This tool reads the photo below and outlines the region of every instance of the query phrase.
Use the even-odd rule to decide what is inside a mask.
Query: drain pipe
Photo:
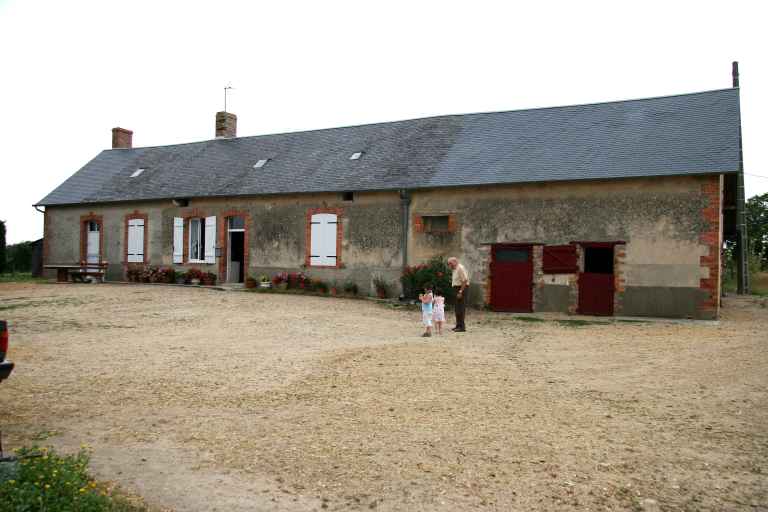
[[[410,208],[411,198],[410,191],[406,189],[401,189],[400,194],[402,217],[401,225],[402,229],[402,238],[401,242],[402,252],[402,271],[404,272],[408,264],[408,244],[409,224]]]

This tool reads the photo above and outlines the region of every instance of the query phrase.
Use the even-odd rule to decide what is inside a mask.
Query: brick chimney
[[[231,113],[222,111],[216,113],[216,138],[232,138],[236,137],[237,116]]]
[[[122,128],[117,127],[112,129],[112,149],[132,149],[132,138],[133,132],[129,130]]]

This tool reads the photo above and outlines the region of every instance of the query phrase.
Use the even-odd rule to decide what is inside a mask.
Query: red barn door
[[[578,283],[579,293],[578,312],[585,315],[612,316],[614,308],[614,248],[612,244],[582,244],[584,251],[584,272],[580,273]]]
[[[491,276],[491,306],[494,311],[532,312],[533,261],[531,246],[521,246],[502,244],[492,245]]]

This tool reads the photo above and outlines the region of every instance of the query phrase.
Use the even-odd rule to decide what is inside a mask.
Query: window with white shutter
[[[201,218],[190,218],[188,222],[189,236],[188,261],[195,263],[207,263],[211,264],[215,263],[216,222],[216,216]]]
[[[174,218],[173,239],[173,263],[183,263],[183,238],[184,220],[180,217]]]
[[[311,216],[310,266],[337,266],[337,244],[338,218],[336,214],[320,213]]]
[[[204,238],[205,242],[204,249],[204,258],[206,263],[213,264],[215,263],[215,253],[216,231],[216,216],[212,216],[205,219],[205,234]]]
[[[144,263],[144,246],[145,224],[144,219],[128,219],[128,236],[127,259],[128,263]]]

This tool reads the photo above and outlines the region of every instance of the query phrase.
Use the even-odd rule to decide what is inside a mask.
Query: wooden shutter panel
[[[337,222],[337,215],[333,214],[314,214],[311,218],[310,264],[313,266],[336,266],[336,259],[337,231],[338,227]]]
[[[216,230],[216,219],[215,215],[210,217],[206,217],[205,222],[205,262],[211,264],[215,263]]]
[[[174,218],[173,239],[173,263],[183,263],[183,238],[184,222],[183,218],[177,217]]]
[[[574,273],[578,272],[578,261],[575,245],[565,245],[563,246],[545,246],[543,252],[543,272],[552,274],[555,273]]]
[[[144,219],[130,219],[128,223],[128,262],[133,262],[144,263]]]

